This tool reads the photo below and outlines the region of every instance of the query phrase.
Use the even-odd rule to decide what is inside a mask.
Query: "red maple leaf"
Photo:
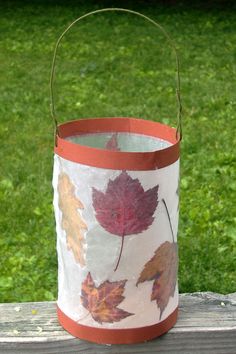
[[[124,299],[123,293],[126,282],[126,280],[112,282],[106,281],[97,287],[94,282],[90,273],[89,272],[87,276],[82,284],[81,299],[83,306],[89,311],[91,315],[94,320],[100,323],[106,322],[109,323],[118,322],[123,319],[133,314],[126,311],[117,307]]]
[[[132,179],[125,170],[120,175],[113,180],[109,180],[106,192],[104,193],[93,188],[92,198],[97,220],[104,229],[113,234],[122,237],[122,243],[118,263],[115,269],[117,269],[123,248],[124,237],[128,235],[137,234],[147,230],[152,223],[154,219],[153,215],[158,204],[158,185],[146,191],[143,188],[138,179]]]
[[[120,151],[120,148],[118,146],[117,133],[113,133],[111,137],[106,144],[106,149],[113,151]]]

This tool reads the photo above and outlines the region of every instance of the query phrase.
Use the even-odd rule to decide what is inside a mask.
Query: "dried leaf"
[[[101,323],[105,322],[109,323],[118,322],[127,317],[133,315],[133,314],[126,311],[117,307],[124,299],[123,294],[126,280],[118,281],[114,282],[106,281],[97,287],[94,282],[90,273],[89,272],[87,276],[82,284],[81,299],[83,305],[90,313],[93,319],[98,322]]]
[[[142,233],[140,232],[147,230],[154,220],[153,215],[158,204],[158,185],[146,191],[143,188],[138,179],[132,179],[124,170],[120,175],[113,180],[109,180],[106,192],[104,193],[93,188],[92,199],[93,197],[93,205],[96,212],[96,217],[102,227],[109,232],[115,235],[123,237],[127,235]]]
[[[166,241],[156,250],[154,256],[146,263],[142,272],[137,282],[137,285],[146,281],[150,281],[154,280],[151,297],[151,301],[155,300],[157,304],[160,309],[160,318],[169,301],[170,296],[173,296],[175,291],[177,275],[178,265],[178,260],[177,243],[171,243]]]
[[[122,237],[120,252],[115,269],[116,270],[119,264],[123,248],[125,236],[140,233],[148,228],[152,223],[154,219],[153,215],[158,204],[158,185],[146,191],[143,188],[138,179],[132,179],[125,170],[120,175],[113,180],[109,180],[106,192],[104,193],[93,188],[92,198],[97,220],[104,229],[113,234]]]
[[[120,151],[120,148],[118,146],[117,133],[113,133],[111,137],[106,144],[106,149],[113,151]]]
[[[59,203],[59,207],[62,212],[62,221],[61,223],[62,227],[66,232],[67,243],[68,249],[72,251],[74,255],[76,262],[81,264],[82,266],[85,265],[84,252],[83,248],[84,238],[83,234],[86,229],[87,231],[87,226],[79,214],[78,209],[83,209],[84,207],[80,200],[75,196],[75,188],[70,180],[69,176],[65,173],[61,173],[59,176],[58,183]]]

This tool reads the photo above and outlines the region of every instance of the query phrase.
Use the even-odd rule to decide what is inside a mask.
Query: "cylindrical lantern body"
[[[158,336],[169,330],[177,321],[178,297],[177,272],[178,260],[177,250],[179,161],[179,141],[175,129],[159,123],[131,118],[98,118],[78,120],[60,125],[55,148],[53,185],[54,189],[54,205],[57,231],[58,273],[58,317],[61,324],[68,332],[77,337],[99,343],[113,344],[141,342]]]

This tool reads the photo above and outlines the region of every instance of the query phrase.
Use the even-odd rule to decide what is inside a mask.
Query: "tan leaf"
[[[168,304],[170,296],[173,296],[175,291],[177,277],[178,265],[178,259],[177,244],[166,241],[156,250],[154,255],[145,265],[143,270],[140,275],[136,285],[137,285],[146,281],[150,281],[154,280],[151,297],[151,301],[155,301],[160,309],[160,320],[164,310]]]
[[[112,282],[106,281],[97,287],[94,282],[90,273],[89,272],[87,276],[82,285],[81,296],[81,300],[83,305],[90,313],[94,320],[100,323],[106,322],[109,323],[117,322],[133,314],[126,311],[117,307],[124,299],[123,294],[126,280]]]
[[[61,173],[59,176],[58,183],[59,203],[59,207],[62,212],[62,218],[61,227],[66,231],[67,245],[68,249],[72,251],[74,255],[76,262],[81,264],[82,266],[85,265],[84,251],[83,247],[84,241],[84,231],[87,230],[87,226],[82,219],[78,209],[83,209],[84,207],[82,203],[75,195],[75,188],[70,180],[69,176],[65,173]]]

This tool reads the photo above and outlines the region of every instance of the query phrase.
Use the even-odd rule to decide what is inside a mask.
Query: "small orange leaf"
[[[94,282],[90,273],[88,273],[87,277],[82,284],[81,299],[83,306],[89,311],[91,315],[94,320],[100,323],[106,322],[109,323],[118,322],[123,319],[134,314],[126,311],[117,307],[124,299],[123,294],[126,280],[118,281],[114,282],[106,281],[99,286],[97,288]]]
[[[79,214],[78,209],[83,209],[84,207],[80,200],[75,196],[75,188],[70,180],[69,176],[65,173],[61,173],[59,176],[58,183],[59,203],[59,207],[62,212],[62,220],[61,224],[62,228],[66,231],[67,245],[68,249],[72,251],[74,255],[76,262],[81,264],[82,266],[85,265],[85,260],[83,251],[84,238],[83,234],[86,229],[87,231],[87,226]]]
[[[177,243],[171,243],[166,241],[156,250],[154,255],[145,265],[143,270],[140,275],[136,285],[137,285],[146,281],[150,281],[154,280],[151,297],[151,301],[155,301],[160,309],[160,320],[164,310],[168,304],[170,296],[174,295],[177,277],[178,264],[178,260]]]

